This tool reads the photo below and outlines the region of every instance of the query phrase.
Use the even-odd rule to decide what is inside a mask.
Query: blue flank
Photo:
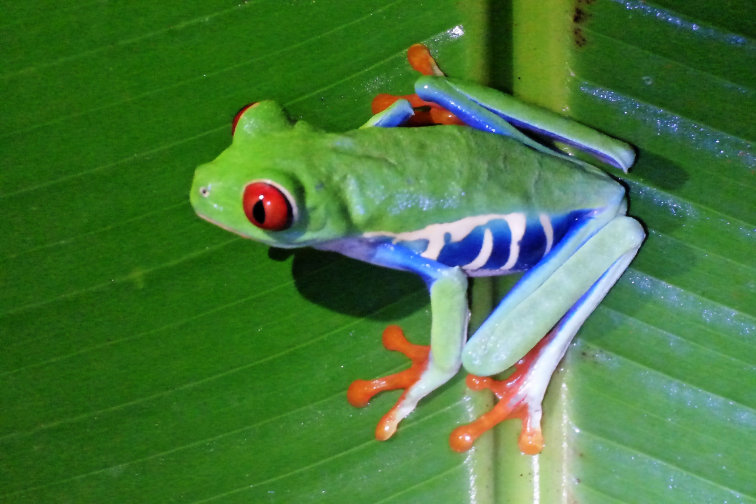
[[[449,242],[450,234],[445,237],[446,245],[442,248],[437,261],[448,266],[463,266],[473,261],[478,255],[483,243],[485,230],[490,229],[493,236],[493,249],[488,260],[480,270],[498,270],[508,262],[511,246],[511,232],[507,221],[503,219],[494,219],[486,224],[476,227],[463,239],[457,242]],[[528,270],[537,264],[545,255],[547,240],[545,232],[537,215],[530,215],[527,220],[525,233],[520,243],[519,255],[514,266],[506,271],[502,270],[501,274]],[[577,210],[563,215],[550,217],[554,235],[552,245],[552,251],[575,224],[583,220],[592,210]],[[418,253],[422,253],[428,245],[426,240],[397,242],[401,246],[409,248]]]

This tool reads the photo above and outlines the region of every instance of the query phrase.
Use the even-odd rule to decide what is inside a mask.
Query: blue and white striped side
[[[545,213],[529,214],[518,212],[507,214],[488,214],[464,218],[453,222],[433,224],[419,230],[400,233],[369,233],[368,237],[387,237],[394,243],[411,249],[422,256],[449,266],[460,266],[469,276],[492,276],[527,270],[535,265],[558,244],[571,228],[580,223],[592,211],[588,210],[580,210],[554,216]]]

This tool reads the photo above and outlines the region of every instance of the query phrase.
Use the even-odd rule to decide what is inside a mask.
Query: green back
[[[232,145],[215,160],[197,170],[191,201],[199,214],[239,234],[273,245],[295,247],[356,236],[366,232],[404,232],[480,214],[503,214],[518,212],[561,214],[578,209],[597,208],[624,197],[624,189],[601,171],[556,157],[540,154],[512,139],[460,126],[441,126],[418,128],[365,128],[341,134],[321,132],[302,122],[291,125],[281,120],[280,107],[265,101],[259,115],[267,114],[273,118],[241,124]],[[241,193],[248,182],[261,179],[270,180],[285,188],[297,201],[298,219],[287,231],[268,232],[257,229],[246,220],[241,208]],[[211,205],[197,197],[197,185],[212,185],[214,201]]]

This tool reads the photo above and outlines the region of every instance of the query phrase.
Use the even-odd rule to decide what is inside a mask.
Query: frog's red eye
[[[252,108],[257,105],[257,101],[256,103],[252,103],[245,106],[238,111],[234,117],[233,121],[232,122],[232,137],[235,133],[235,131],[238,123],[244,113],[251,108]]]
[[[246,186],[243,196],[243,207],[245,214],[250,222],[257,227],[265,230],[280,231],[289,228],[293,221],[293,209],[288,197],[278,188],[267,182],[257,181]]]

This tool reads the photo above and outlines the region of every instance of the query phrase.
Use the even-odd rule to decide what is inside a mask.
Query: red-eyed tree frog
[[[405,392],[379,423],[375,437],[385,441],[422,398],[449,380],[463,365],[471,388],[491,388],[500,400],[490,412],[452,432],[449,443],[456,451],[466,451],[481,434],[505,418],[521,418],[520,450],[532,454],[542,451],[541,403],[551,376],[577,331],[632,261],[646,235],[640,223],[626,215],[625,188],[598,168],[531,139],[544,137],[573,146],[627,172],[635,158],[631,146],[563,117],[519,101],[494,89],[444,77],[423,45],[410,49],[410,62],[425,75],[416,81],[414,96],[389,99],[390,105],[359,129],[343,133],[324,132],[303,121],[290,122],[279,105],[265,100],[241,110],[234,123],[232,144],[213,161],[196,168],[190,200],[198,216],[234,233],[278,248],[315,247],[376,265],[415,273],[425,281],[430,293],[431,316],[430,347],[409,344],[398,327],[390,326],[384,333],[384,346],[401,351],[413,360],[411,369],[378,380],[354,382],[347,393],[351,403],[362,407],[379,391],[400,388]],[[468,341],[467,277],[500,275],[526,272]],[[515,372],[502,382],[489,378],[516,365]],[[420,127],[401,127],[415,116],[423,123],[444,123]]]

